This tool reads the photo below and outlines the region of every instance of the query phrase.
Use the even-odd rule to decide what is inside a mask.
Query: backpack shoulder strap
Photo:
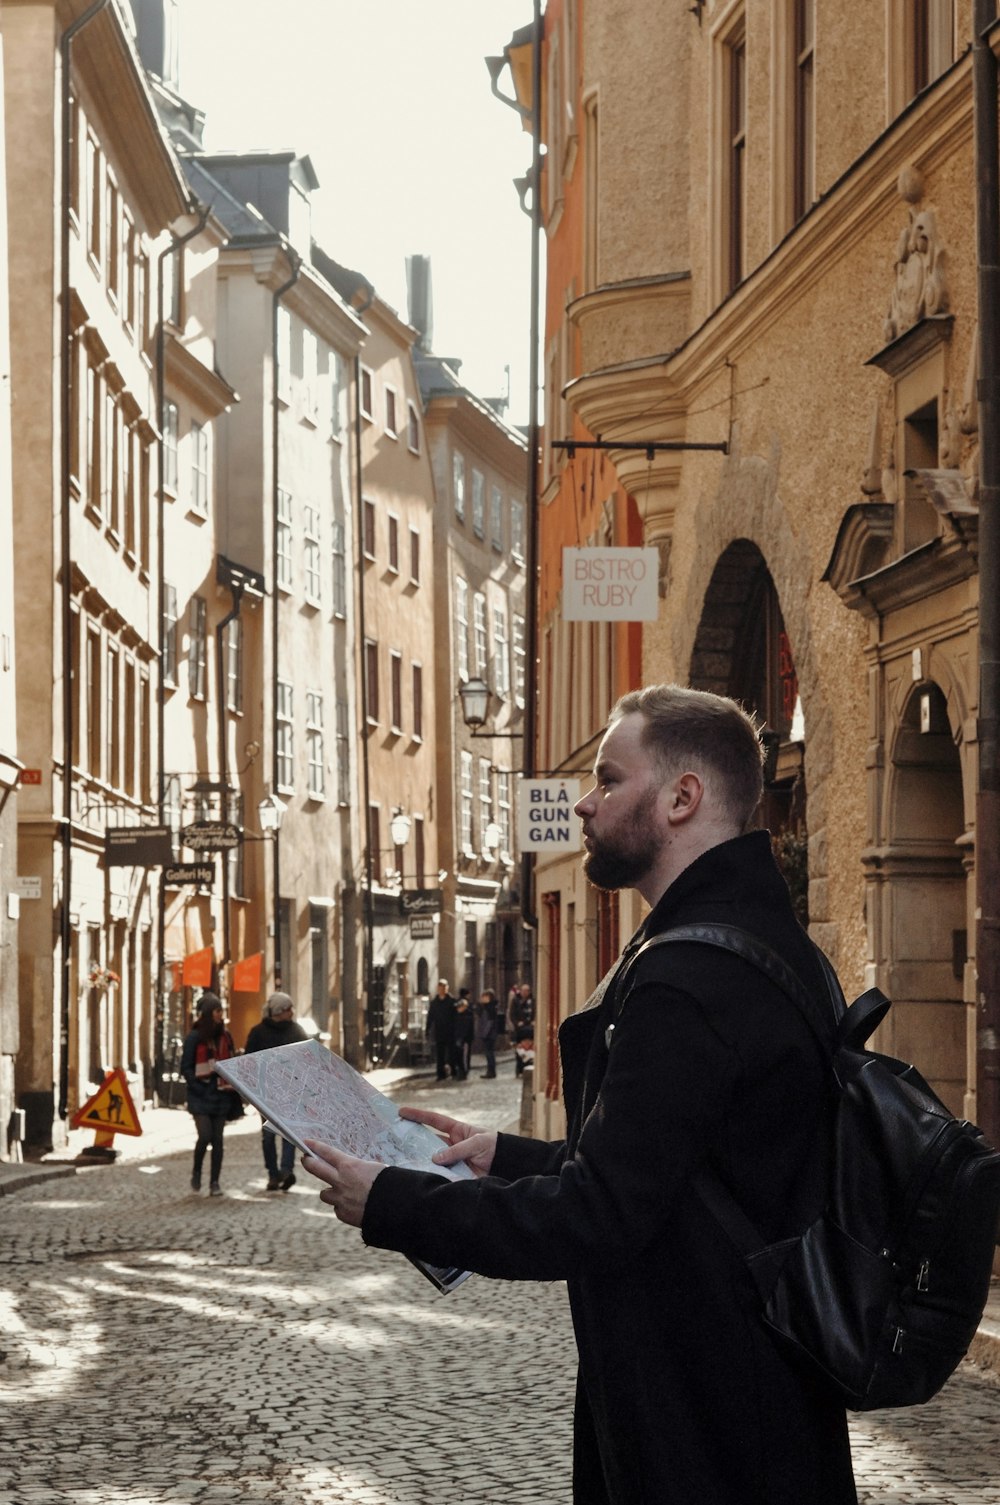
[[[630,970],[646,952],[657,946],[674,943],[693,943],[707,945],[733,952],[764,973],[794,1002],[825,1049],[830,1049],[834,1034],[845,1014],[846,1006],[843,993],[833,967],[818,946],[814,949],[826,983],[828,1010],[820,1010],[815,999],[795,972],[772,947],[740,927],[718,923],[697,923],[672,928],[649,937],[630,959]],[[625,989],[619,991],[619,1013],[624,1001]]]

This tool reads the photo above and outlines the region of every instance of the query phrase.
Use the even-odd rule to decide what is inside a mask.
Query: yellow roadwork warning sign
[[[71,1120],[72,1126],[78,1128],[92,1128],[97,1130],[97,1144],[110,1144],[115,1133],[138,1136],[143,1133],[122,1068],[118,1067],[108,1073],[99,1089],[76,1111]]]

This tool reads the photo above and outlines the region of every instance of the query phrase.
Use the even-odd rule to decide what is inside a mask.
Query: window
[[[304,327],[302,335],[303,377],[302,397],[303,405],[302,410],[303,416],[312,422],[316,421],[319,411],[318,369],[319,365],[319,343],[313,330]]]
[[[347,599],[346,531],[343,522],[335,521],[331,525],[332,545],[332,604],[334,615],[342,618],[346,616]]]
[[[466,854],[473,855],[473,757],[471,752],[460,750],[459,788],[459,847]]]
[[[409,531],[410,537],[410,583],[414,585],[420,585],[420,534],[417,528],[411,526]]]
[[[139,517],[139,558],[140,566],[143,571],[148,571],[150,563],[150,533],[151,517],[150,496],[150,447],[139,438],[138,443],[138,462],[139,468],[137,505]]]
[[[388,568],[392,573],[399,574],[399,520],[394,514],[388,514]]]
[[[226,634],[226,702],[228,710],[235,713],[242,713],[243,707],[242,669],[243,649],[243,624],[238,616],[229,622]]]
[[[380,807],[375,803],[370,803],[369,808],[368,837],[369,846],[368,855],[368,862],[373,882],[381,882],[381,862]]]
[[[289,310],[280,304],[277,310],[277,346],[275,354],[277,365],[277,389],[279,399],[287,404],[291,399],[292,320]]]
[[[492,548],[499,551],[503,549],[503,495],[500,487],[493,485],[491,489],[490,510],[490,532]]]
[[[146,805],[152,801],[152,736],[151,691],[149,675],[140,675],[139,700],[139,724],[138,728],[139,752],[140,798]]]
[[[164,409],[163,446],[164,468],[164,486],[167,491],[176,494],[178,487],[178,407],[172,402],[167,402]]]
[[[120,537],[122,524],[122,503],[124,487],[124,430],[122,410],[115,397],[109,394],[107,399],[105,433],[106,459],[104,470],[105,494],[105,516],[112,533]]]
[[[735,289],[745,276],[746,189],[746,88],[747,68],[745,27],[741,16],[737,26],[730,32],[724,44],[724,137],[725,159],[724,184],[724,213],[725,233],[723,249],[725,261],[724,293]]]
[[[485,478],[479,470],[473,468],[472,475],[472,518],[473,530],[476,536],[481,539],[485,537]]]
[[[369,369],[362,366],[360,385],[360,405],[362,416],[371,421],[374,417],[373,384],[373,372]]]
[[[191,456],[191,505],[193,510],[202,516],[207,516],[209,507],[209,432],[207,426],[192,422],[190,430]]]
[[[140,441],[134,429],[124,426],[121,437],[122,445],[123,527],[126,553],[134,559],[137,542],[136,517],[137,498],[136,494],[137,480],[136,468],[137,448]]]
[[[87,153],[88,229],[87,242],[89,256],[96,267],[100,267],[101,253],[101,237],[103,221],[102,208],[102,158],[96,138],[88,130],[87,139]]]
[[[350,760],[350,730],[348,701],[339,698],[336,704],[336,747],[337,769],[337,797],[339,806],[348,806],[351,802]]]
[[[815,155],[815,98],[814,94],[815,0],[794,0],[794,50],[795,72],[794,114],[795,130],[793,166],[793,217],[796,222],[803,217],[815,199],[814,159]]]
[[[510,665],[508,652],[506,607],[502,604],[495,604],[493,611],[494,633],[493,632],[494,662],[493,687],[498,695],[506,696],[510,689]]]
[[[325,1029],[330,1011],[328,913],[324,905],[309,905],[310,962],[311,972],[311,1010],[313,1020]]]
[[[415,454],[420,454],[420,425],[417,407],[412,401],[408,401],[407,441],[409,450]]]
[[[376,516],[374,502],[369,499],[364,499],[362,504],[363,540],[363,549],[365,557],[370,560],[375,560],[375,530]]]
[[[525,618],[515,613],[512,618],[512,670],[514,701],[519,708],[525,705]]]
[[[293,715],[293,687],[289,682],[278,679],[277,683],[276,704],[276,721],[277,725],[276,748],[276,761],[277,777],[279,789],[294,791],[294,738]]]
[[[188,654],[189,696],[203,700],[207,694],[207,602],[205,597],[193,596],[191,604],[189,650]]]
[[[307,788],[309,797],[313,799],[325,798],[324,714],[322,693],[315,691],[306,691],[306,730]]]
[[[165,257],[162,262],[163,274],[163,299],[165,319],[176,328],[180,328],[182,323],[183,255],[183,248],[179,247]]]
[[[116,184],[109,173],[105,181],[105,209],[106,219],[104,241],[106,255],[105,278],[108,293],[117,306],[120,283],[121,245],[121,226],[120,195]]]
[[[493,819],[492,778],[492,766],[489,758],[480,757],[479,762],[479,850],[484,853],[488,848],[487,829]]]
[[[165,685],[172,687],[176,686],[178,657],[177,650],[177,637],[178,609],[176,588],[170,584],[165,584],[163,589],[164,595],[163,622],[163,645],[162,678]]]
[[[331,437],[340,440],[343,430],[342,398],[343,382],[343,362],[341,356],[336,352],[331,352],[330,359],[330,407]]]
[[[463,682],[469,678],[469,644],[468,585],[464,577],[458,576],[455,581],[455,636],[457,669],[459,680]]]
[[[599,108],[597,95],[593,94],[586,101],[584,107],[584,225],[583,248],[583,283],[585,291],[590,291],[598,285],[599,278],[598,257],[598,232],[599,174]]]
[[[426,853],[424,819],[421,815],[414,815],[413,820],[414,848],[414,875],[417,885],[423,884],[426,867]]]
[[[375,724],[379,721],[379,672],[377,643],[366,639],[364,647],[364,682],[366,694],[366,718],[368,723]]]
[[[910,62],[910,97],[929,85],[946,70],[954,59],[954,0],[909,0],[908,5],[904,5],[905,23],[908,27],[907,50]]]
[[[122,269],[123,315],[126,328],[134,334],[136,322],[137,294],[137,260],[138,238],[131,215],[125,210],[123,214],[122,253]]]
[[[479,592],[475,592],[473,600],[473,627],[474,661],[476,675],[485,676],[488,659],[488,646],[485,596]]]
[[[412,735],[414,740],[421,741],[423,736],[423,672],[422,665],[414,662],[411,667],[412,699]]]
[[[101,662],[101,640],[99,631],[91,628],[87,632],[86,647],[87,722],[87,769],[95,777],[100,777],[102,770],[102,746],[101,735],[102,713],[101,690],[102,683]]]
[[[526,517],[525,504],[517,500],[512,500],[510,512],[511,536],[511,554],[516,562],[523,563],[525,559],[525,521]]]
[[[400,732],[402,728],[402,659],[400,652],[393,650],[390,654],[390,703],[391,727],[394,732]]]
[[[465,516],[465,464],[464,457],[456,451],[453,455],[452,476],[453,501],[455,514],[460,521],[464,522]]]
[[[497,776],[497,822],[500,832],[500,853],[508,855],[513,851],[511,836],[512,825],[511,778],[509,771],[499,770]]]
[[[137,666],[134,658],[126,657],[124,661],[124,676],[125,688],[122,736],[124,753],[123,786],[126,793],[134,798],[138,793],[136,781],[137,768],[136,757],[136,742],[138,706],[137,701]]]
[[[292,590],[293,578],[292,555],[293,531],[293,500],[290,492],[279,487],[277,499],[277,586],[288,593]]]
[[[108,783],[117,788],[120,784],[120,760],[121,738],[120,707],[120,657],[118,645],[110,642],[107,647],[105,686],[106,697],[104,775]]]
[[[385,389],[385,431],[389,436],[394,438],[398,436],[397,423],[397,395],[395,390],[387,385]]]
[[[317,606],[321,604],[321,564],[320,523],[318,509],[306,505],[304,512],[304,591],[307,601]]]

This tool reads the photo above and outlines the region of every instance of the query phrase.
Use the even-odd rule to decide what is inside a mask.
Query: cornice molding
[[[184,344],[174,332],[167,330],[165,334],[164,348],[166,377],[169,381],[182,388],[199,406],[207,417],[215,417],[226,411],[239,400],[238,394],[219,373],[210,368]]]

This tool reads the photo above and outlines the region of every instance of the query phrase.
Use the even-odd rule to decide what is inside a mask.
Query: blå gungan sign
[[[659,554],[656,548],[623,547],[579,548],[565,547],[563,551],[563,577],[562,616],[565,621],[656,621],[659,604],[658,574],[659,570]]]
[[[520,781],[518,799],[518,832],[520,851],[525,852],[575,852],[581,849],[582,829],[580,818],[574,814],[574,806],[580,797],[579,780],[574,778],[526,779]]]

